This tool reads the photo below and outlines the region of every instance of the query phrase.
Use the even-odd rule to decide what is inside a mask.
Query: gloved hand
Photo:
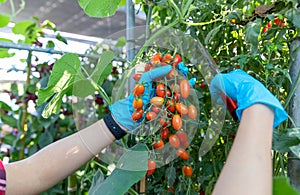
[[[131,117],[134,110],[132,103],[134,99],[134,95],[131,93],[128,97],[117,102],[110,106],[111,113],[114,119],[122,126],[126,128],[126,130],[130,131],[134,130],[136,126],[138,121],[134,121]],[[152,88],[152,80],[162,77],[166,75],[171,71],[172,67],[170,66],[164,66],[153,69],[150,71],[143,73],[139,81],[139,83],[144,85],[145,89],[145,90],[142,96],[143,102],[143,106],[145,107],[150,101],[154,93],[154,91]]]
[[[254,104],[259,103],[264,104],[270,107],[274,112],[274,123],[273,127],[276,127],[285,120],[286,120],[288,116],[286,112],[282,106],[277,98],[260,82],[249,75],[245,72],[241,70],[235,70],[226,74],[219,74],[214,77],[211,83],[210,89],[213,100],[214,99],[219,103],[223,103],[220,93],[222,91],[233,100],[237,101],[238,107],[236,111],[239,120],[241,119],[243,110]]]
[[[183,76],[187,78],[188,74],[188,69],[184,64],[183,62],[180,62],[176,67],[177,70],[183,74]],[[194,86],[196,82],[196,78],[192,78],[188,80],[190,81],[189,82],[192,87]]]

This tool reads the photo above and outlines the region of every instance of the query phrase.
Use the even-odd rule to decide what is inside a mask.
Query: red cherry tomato
[[[184,160],[188,160],[189,158],[189,153],[185,150],[181,148],[178,148],[176,152],[176,153],[178,156],[179,157]]]
[[[143,94],[145,90],[145,87],[141,84],[137,84],[134,89],[133,92],[134,96],[139,96]]]
[[[160,150],[164,148],[164,143],[162,139],[158,139],[160,140],[156,140],[153,142],[153,146],[156,150]]]
[[[159,113],[161,111],[161,107],[159,106],[152,106],[151,110],[156,113]]]
[[[173,61],[173,67],[176,67],[182,60],[180,55],[178,54],[176,54]]]
[[[188,114],[189,118],[193,119],[194,121],[197,117],[197,109],[194,105],[190,105],[188,108]]]
[[[175,114],[172,118],[172,127],[176,130],[180,130],[182,126],[182,120],[180,116],[181,115]]]
[[[187,177],[191,177],[192,175],[193,170],[191,166],[188,166],[184,165],[183,168],[184,175]]]
[[[146,117],[146,119],[150,121],[151,120],[155,119],[157,115],[155,112],[151,111],[149,112],[147,112]]]
[[[166,93],[165,86],[164,84],[158,84],[156,88],[156,92],[157,96],[161,97],[165,97]]]
[[[167,102],[167,108],[170,112],[174,113],[175,111],[175,104],[174,99],[169,100],[171,99],[169,99]]]
[[[183,115],[189,114],[188,113],[188,107],[182,103],[181,102],[177,102],[179,103],[176,103],[175,107],[178,113],[182,114]]]
[[[173,98],[174,96],[174,99],[176,102],[180,100],[180,94],[178,93],[174,93]]]
[[[142,108],[143,104],[143,100],[140,98],[136,98],[134,99],[132,104],[134,109],[138,110]]]
[[[162,130],[161,128],[160,134],[162,139],[166,140],[167,138],[168,140],[169,134],[169,129],[167,128],[163,128]]]
[[[172,60],[172,55],[168,53],[166,54],[162,57],[161,61],[165,63],[170,63]]]
[[[186,142],[188,142],[188,137],[186,133],[187,132],[181,131],[177,132],[176,134],[180,141],[181,145],[185,143]]]
[[[175,148],[179,148],[180,144],[179,138],[178,138],[176,134],[173,134],[169,136],[169,143]]]
[[[136,81],[139,81],[142,75],[143,74],[139,74],[137,73],[133,75],[133,79]]]
[[[166,127],[168,124],[168,122],[164,119],[166,118],[160,118],[160,124],[162,127]]]
[[[149,159],[148,160],[148,165],[147,176],[153,174],[156,168],[156,162]]]
[[[282,20],[277,17],[274,19],[274,21],[275,25],[280,26],[281,26]]]
[[[168,88],[167,90],[167,97],[171,97],[172,94],[170,90]]]
[[[206,87],[205,82],[201,82],[200,87],[202,89],[204,89]]]
[[[161,62],[161,54],[160,53],[156,53],[156,54],[152,56],[151,60],[151,64],[153,65],[162,63]]]
[[[160,97],[156,97],[158,96],[151,98],[150,103],[155,106],[161,106],[164,102],[164,98]]]
[[[183,98],[187,98],[190,94],[190,85],[188,81],[189,80],[183,79],[185,80],[181,80],[180,83],[180,93]]]
[[[132,114],[132,119],[135,121],[139,120],[143,115],[144,112],[141,108],[140,110],[134,111]]]
[[[179,74],[178,73],[175,69],[173,69],[165,76],[169,79],[172,79]]]
[[[144,68],[144,72],[147,72],[153,69],[154,67],[150,64],[146,63]]]

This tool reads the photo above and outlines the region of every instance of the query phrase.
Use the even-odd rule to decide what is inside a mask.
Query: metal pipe
[[[70,52],[59,51],[52,49],[47,49],[33,46],[25,44],[18,43],[18,44],[10,42],[1,42],[0,40],[0,48],[15,49],[22,50],[26,50],[32,52],[32,51],[39,52],[47,53],[52,54],[57,54],[62,55]],[[97,59],[101,56],[97,55],[85,54],[76,53],[77,55],[81,57],[85,57]]]
[[[290,73],[291,78],[292,82],[292,85],[296,82],[297,78],[300,73],[300,52],[298,49],[300,46],[300,38],[297,38],[291,42],[290,49],[290,55],[292,60],[289,73]],[[289,151],[288,158],[288,164],[287,162],[288,169],[288,175],[290,179],[290,181],[293,187],[295,187],[300,193],[300,159],[296,157],[294,153],[290,152]],[[289,105],[289,111],[290,116],[294,122],[294,124],[298,127],[300,127],[300,88],[299,84],[296,88],[295,92],[293,95]],[[292,90],[293,86],[291,86]]]
[[[127,0],[126,3],[126,56],[128,62],[132,62],[135,56],[135,32],[134,34],[135,28],[135,18],[134,5],[132,1],[133,0]],[[133,90],[135,83],[133,79],[128,79],[128,90],[131,91]],[[132,71],[132,74],[134,74],[134,71]],[[131,76],[130,78],[132,78]]]
[[[53,54],[63,55],[67,53],[72,53],[76,54],[80,57],[86,57],[94,59],[99,59],[100,57],[100,55],[90,54],[83,54],[71,52],[57,51],[59,50],[41,48],[40,47],[30,46],[32,45],[18,43],[18,44],[10,42],[1,42],[0,40],[0,48],[13,49],[32,51]],[[117,61],[126,62],[123,58],[117,57],[115,57],[114,60]]]

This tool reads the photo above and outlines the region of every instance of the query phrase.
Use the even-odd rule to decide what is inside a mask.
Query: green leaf
[[[112,68],[111,61],[112,61],[114,57],[114,53],[109,51],[106,51],[102,53],[97,65],[91,76],[91,80],[99,84],[100,85],[102,84],[104,80],[111,72]]]
[[[113,52],[107,52],[102,53],[100,60],[95,69],[91,75],[87,75],[88,79],[84,77],[81,71],[81,63],[77,55],[73,54],[67,54],[57,61],[54,66],[50,77],[48,83],[47,88],[40,89],[38,95],[38,106],[45,102],[49,101],[43,112],[42,116],[46,118],[53,114],[58,114],[60,110],[60,106],[64,95],[75,95],[79,97],[85,97],[94,93],[97,89],[97,83],[102,82],[107,77],[107,73],[111,68],[110,63],[114,57]]]
[[[66,44],[68,44],[66,39],[60,35],[60,34],[59,32],[56,36],[56,39]]]
[[[120,159],[118,163],[117,167],[105,181],[89,190],[89,194],[94,195],[103,194],[110,195],[121,194],[125,194],[131,186],[140,180],[140,179],[146,175],[148,156],[147,146],[143,144],[139,144],[124,154]]]
[[[18,128],[17,127],[18,120],[12,116],[10,115],[3,115],[2,114],[1,119],[4,124],[8,124],[10,126],[14,128]]]
[[[95,94],[93,93],[98,89],[93,86],[95,85],[92,85],[91,81],[87,79],[82,79],[80,80],[75,81],[74,85],[73,86],[73,95],[75,95],[75,96],[83,98],[89,95]]]
[[[55,43],[53,41],[49,40],[47,43],[46,48],[54,48],[55,47]]]
[[[168,167],[166,171],[166,177],[168,180],[167,179],[168,183],[168,186],[173,186],[174,183],[176,179],[176,169],[172,166],[170,167]]]
[[[273,195],[299,195],[299,194],[289,183],[289,181],[287,177],[274,177],[273,180]]]
[[[16,25],[12,28],[12,32],[16,34],[21,34],[25,36],[26,35],[26,31],[30,26],[35,24],[34,22],[30,21],[24,21],[16,23]]]
[[[124,47],[126,43],[126,38],[125,37],[121,37],[116,41],[118,42],[114,45],[117,47]]]
[[[290,151],[290,147],[297,145],[300,143],[300,141],[297,137],[291,136],[286,132],[279,133],[278,131],[273,131],[273,149],[282,153]]]
[[[0,58],[2,58],[11,57],[15,55],[15,53],[11,53],[7,52],[10,50],[5,48],[0,48]],[[0,38],[0,42],[14,42],[12,40],[4,38]]]
[[[80,6],[88,16],[93,17],[97,17],[101,18],[111,16],[115,14],[116,10],[117,10],[121,0],[102,0],[100,1],[96,0],[78,0],[78,2]]]
[[[11,111],[12,110],[10,106],[4,102],[2,101],[0,101],[0,109],[2,110]]]
[[[209,43],[213,38],[214,40],[214,38],[218,33],[220,30],[222,25],[220,25],[217,27],[212,29],[207,35],[205,39],[205,44],[209,44]]]
[[[297,156],[299,159],[300,157],[300,144],[296,146],[291,146],[290,149],[290,151],[294,153],[296,157]]]
[[[38,143],[40,147],[44,147],[53,142],[53,140],[54,140],[52,135],[47,131],[46,131],[40,135],[38,141]]]
[[[262,24],[262,20],[261,19],[257,19],[253,22],[249,22],[246,27],[246,32],[245,30],[246,35],[245,37],[246,39],[251,45],[252,46],[251,49],[253,53],[256,53],[257,49],[258,49],[259,39],[258,40],[260,33],[260,29]]]
[[[1,4],[6,2],[6,0],[0,0],[0,2]]]
[[[125,6],[126,4],[126,0],[120,0],[120,2],[118,6],[121,7]]]
[[[4,14],[0,14],[0,28],[7,26],[10,21],[10,19],[9,15]]]
[[[80,70],[81,64],[79,59],[77,55],[73,54],[66,54],[60,59],[56,62],[54,66],[48,83],[47,88],[39,90],[38,95],[38,106],[47,101],[51,98],[44,110],[43,117],[47,118],[53,113],[57,114],[59,112],[61,103],[62,102],[62,98],[68,91],[72,86],[75,81],[75,77],[82,77]]]
[[[300,29],[300,10],[298,9],[292,8],[286,12],[286,16],[291,22],[292,20],[293,25],[298,28]]]

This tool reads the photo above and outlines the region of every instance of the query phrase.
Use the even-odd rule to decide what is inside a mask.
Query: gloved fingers
[[[168,65],[169,66],[163,66],[156,68],[153,69],[149,71],[142,74],[140,81],[140,83],[146,82],[150,82],[155,79],[162,77],[166,75],[172,70],[172,66]]]
[[[185,63],[181,62],[176,66],[176,69],[184,75],[184,77],[187,77],[188,73],[188,68],[183,64]]]

